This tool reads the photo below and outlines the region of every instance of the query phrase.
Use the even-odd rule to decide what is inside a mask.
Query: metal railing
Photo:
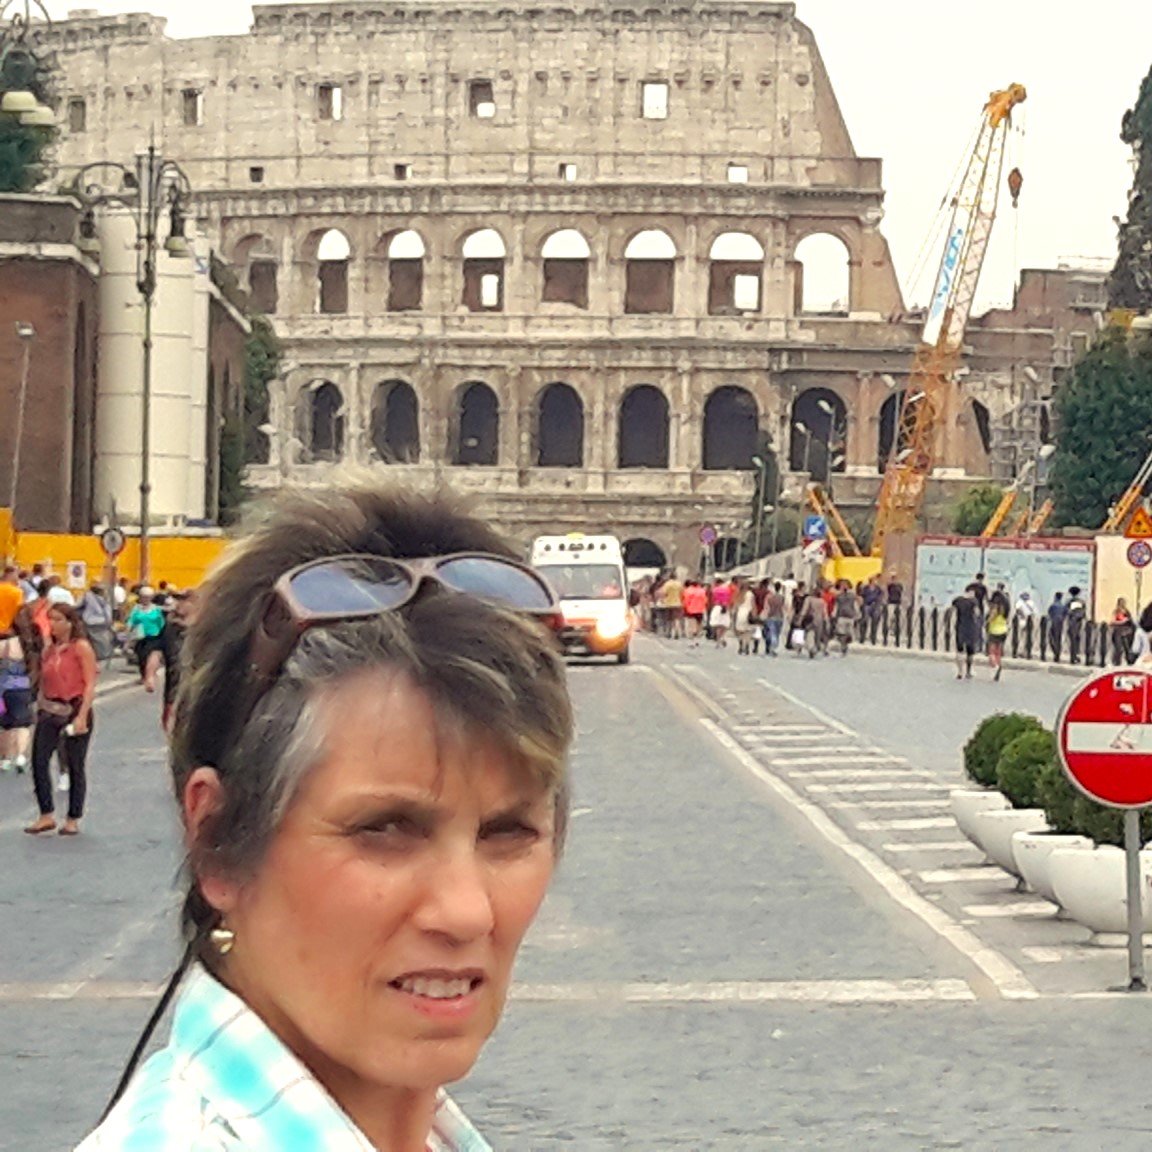
[[[1065,620],[1060,627],[1053,627],[1048,617],[1013,618],[1005,641],[1004,656],[1033,661],[1100,667],[1130,663],[1132,638],[1105,622]],[[887,648],[946,653],[955,652],[956,631],[953,608],[947,607],[884,606],[881,612],[863,614],[857,625],[857,639],[861,644]]]

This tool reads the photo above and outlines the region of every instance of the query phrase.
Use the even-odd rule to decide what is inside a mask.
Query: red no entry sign
[[[1135,808],[1152,804],[1152,675],[1137,669],[1117,669],[1097,675],[1077,689],[1061,710],[1057,731],[1060,754],[1069,777],[1089,797],[1111,807]]]

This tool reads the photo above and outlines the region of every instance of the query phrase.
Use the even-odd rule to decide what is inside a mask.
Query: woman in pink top
[[[76,608],[57,603],[48,610],[50,641],[42,656],[37,712],[38,716],[33,741],[33,778],[40,815],[24,832],[35,835],[56,830],[52,784],[49,770],[52,754],[59,749],[61,764],[69,779],[69,803],[67,819],[59,829],[59,835],[72,836],[78,834],[86,797],[86,762],[93,724],[92,710],[98,669],[96,657]]]

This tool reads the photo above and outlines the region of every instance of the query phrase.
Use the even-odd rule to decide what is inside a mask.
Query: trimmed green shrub
[[[1021,713],[998,713],[982,720],[963,749],[965,771],[971,780],[984,787],[995,787],[997,783],[997,767],[1000,756],[1006,746],[1018,736],[1031,731],[1044,731],[1044,726],[1036,717]]]
[[[1076,821],[1076,804],[1085,798],[1068,778],[1059,760],[1055,759],[1040,770],[1036,784],[1036,797],[1038,805],[1044,809],[1047,820],[1054,833],[1084,835]]]
[[[1057,759],[1057,747],[1054,735],[1045,729],[1025,731],[1007,744],[1002,751],[997,763],[996,778],[997,787],[1016,809],[1033,808],[1039,804],[1037,784],[1041,770]]]
[[[1107,808],[1078,793],[1073,810],[1074,832],[1091,838],[1097,846],[1108,845],[1124,847],[1124,810]],[[1152,811],[1145,809],[1141,814],[1141,840],[1146,844],[1152,838]]]

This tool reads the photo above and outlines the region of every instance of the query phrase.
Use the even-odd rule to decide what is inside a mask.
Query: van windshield
[[[618,567],[611,565],[580,564],[576,565],[538,565],[537,569],[549,582],[561,600],[585,600],[618,599],[624,596],[621,571]]]

